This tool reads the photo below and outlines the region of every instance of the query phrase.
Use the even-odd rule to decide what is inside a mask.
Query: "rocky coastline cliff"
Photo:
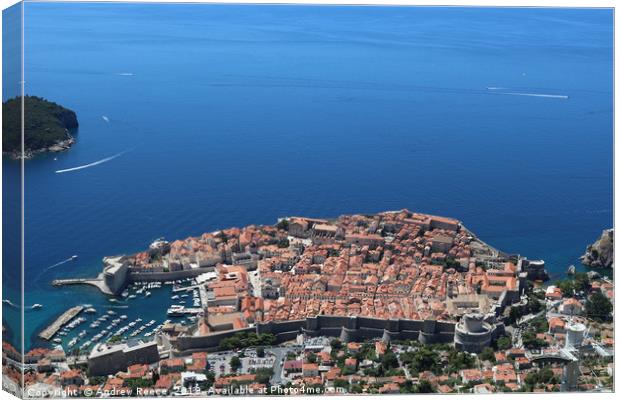
[[[588,246],[584,255],[580,259],[583,265],[593,268],[613,268],[614,261],[613,238],[613,229],[608,229],[603,231],[601,237],[594,243]]]

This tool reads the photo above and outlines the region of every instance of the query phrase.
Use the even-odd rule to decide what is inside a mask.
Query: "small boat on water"
[[[92,314],[96,313],[96,309],[92,307],[90,307],[86,309],[83,311],[86,313]]]
[[[184,307],[180,305],[172,305],[167,311],[167,315],[169,316],[176,317],[183,316],[184,314]]]
[[[78,255],[74,255],[70,257],[70,260],[73,261],[77,259],[78,257]]]
[[[44,306],[38,303],[37,303],[33,305],[32,304],[31,309],[35,310],[39,309],[43,307]]]

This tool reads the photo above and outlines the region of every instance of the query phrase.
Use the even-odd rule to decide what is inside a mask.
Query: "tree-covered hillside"
[[[24,133],[25,151],[30,152],[45,149],[71,138],[67,131],[78,127],[76,113],[57,104],[35,96],[25,96],[24,101]],[[2,128],[2,144],[3,152],[8,153],[19,152],[21,144],[21,97],[16,97],[3,103],[2,112],[3,119]]]

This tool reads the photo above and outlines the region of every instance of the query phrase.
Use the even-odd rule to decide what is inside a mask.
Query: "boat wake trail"
[[[74,260],[77,257],[71,257],[67,259],[59,262],[46,268],[44,271],[44,272],[52,269],[57,267]]]
[[[130,150],[127,150],[120,153],[114,155],[91,163],[76,167],[65,169],[57,170],[54,172],[58,174],[63,173],[70,172],[88,168],[108,162],[123,155],[124,154]]]
[[[11,307],[18,309],[20,308],[19,305],[16,304],[11,301],[12,300],[7,299],[3,299],[2,302],[3,303],[8,305]],[[30,306],[26,306],[25,309],[32,310],[36,309],[41,308],[41,305],[37,304]]]
[[[497,93],[503,95],[522,96],[537,97],[546,98],[565,99],[569,99],[569,96],[567,95],[544,94],[540,93],[529,93],[509,92],[506,92],[502,93]]]
[[[3,299],[2,302],[3,303],[8,305],[14,308],[18,308],[20,307],[16,304],[12,302],[10,301],[12,300],[7,299]]]
[[[488,91],[493,91],[493,94],[499,95],[522,96],[537,97],[546,98],[565,99],[569,99],[568,95],[551,94],[541,93],[519,92],[508,92],[504,91],[512,89],[507,87],[501,87],[487,86],[486,89]],[[514,90],[520,90],[518,89],[512,88]]]
[[[75,255],[65,260],[59,262],[50,266],[49,266],[41,271],[36,277],[35,282],[37,282],[49,271],[53,269],[75,260],[78,257]]]

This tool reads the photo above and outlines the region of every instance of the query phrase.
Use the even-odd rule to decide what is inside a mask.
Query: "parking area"
[[[255,349],[245,349],[244,351],[232,352],[234,351],[213,353],[209,354],[208,359],[210,370],[215,373],[216,377],[233,373],[244,374],[252,373],[255,370],[263,368],[273,368],[276,360],[276,356],[265,350],[265,357],[258,357]],[[234,357],[238,357],[241,363],[241,365],[238,370],[234,371],[231,368],[231,361]]]

